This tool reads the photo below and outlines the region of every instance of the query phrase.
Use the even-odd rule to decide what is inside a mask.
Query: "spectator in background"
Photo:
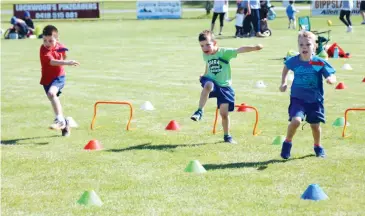
[[[362,23],[360,23],[364,25],[365,23],[365,1],[363,0],[362,0],[360,4],[360,13],[363,19]]]
[[[256,0],[247,0],[247,12],[246,16],[244,20],[243,31],[244,29],[244,35],[246,35],[250,33],[251,31],[251,22],[254,28],[255,34],[258,37],[263,37],[265,36],[261,33],[260,26],[260,1]]]
[[[353,0],[344,0],[342,3],[342,8],[340,12],[340,16],[339,18],[347,27],[347,32],[352,32],[353,30],[351,19],[351,14],[353,7]],[[344,18],[346,15],[346,21]]]
[[[33,33],[34,31],[34,24],[31,18],[29,11],[25,11],[24,14],[24,19],[23,19],[26,24],[27,24],[29,30],[30,29]]]
[[[18,38],[20,39],[28,37],[27,36],[29,31],[28,28],[27,24],[21,19],[16,18],[18,17],[13,16],[10,21],[13,26],[14,27],[10,28],[10,32],[16,32],[18,34]]]
[[[218,16],[219,16],[220,24],[220,28],[219,35],[222,35],[222,30],[223,30],[225,14],[228,10],[228,0],[214,0],[214,11],[211,26],[211,31],[213,32],[215,24],[215,22]]]

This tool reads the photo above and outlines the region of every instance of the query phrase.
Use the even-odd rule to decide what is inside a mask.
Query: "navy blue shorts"
[[[213,80],[206,77],[201,77],[200,81],[203,88],[208,81],[212,82],[214,84],[213,91],[209,93],[209,98],[217,98],[217,107],[220,108],[220,105],[223,104],[228,103],[229,105],[229,112],[234,111],[235,105],[235,94],[233,88],[229,86],[227,87],[221,87],[216,84]]]
[[[58,77],[52,81],[49,85],[43,85],[44,89],[46,93],[47,94],[51,86],[55,86],[58,87],[59,91],[58,90],[57,96],[58,96],[62,93],[61,91],[63,88],[65,84],[65,76],[60,76]]]
[[[288,109],[289,117],[289,121],[290,121],[295,117],[301,117],[303,122],[304,118],[310,124],[314,124],[321,123],[319,122],[325,123],[325,112],[323,104],[323,102],[309,103],[307,103],[297,98],[290,97],[290,104]]]

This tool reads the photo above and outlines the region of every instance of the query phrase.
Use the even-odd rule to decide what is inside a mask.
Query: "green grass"
[[[259,129],[263,132],[258,136],[252,136],[254,113],[232,113],[232,134],[240,144],[234,146],[218,142],[222,140],[223,134],[211,135],[216,100],[209,100],[203,121],[196,123],[188,118],[196,109],[201,89],[198,77],[205,69],[197,39],[197,33],[209,26],[210,20],[200,19],[139,21],[135,20],[92,22],[56,22],[62,42],[70,49],[69,58],[79,60],[81,67],[67,67],[67,82],[61,99],[66,115],[71,116],[79,123],[80,127],[72,131],[72,137],[64,138],[46,128],[53,121],[53,113],[49,102],[39,84],[40,73],[39,52],[40,40],[1,40],[2,141],[1,188],[2,215],[362,215],[364,210],[365,124],[365,113],[353,113],[349,115],[350,126],[347,132],[353,135],[347,139],[341,139],[341,128],[334,128],[331,124],[337,117],[341,117],[347,107],[364,107],[364,54],[362,49],[365,45],[363,26],[356,25],[354,34],[345,34],[344,29],[336,17],[330,17],[334,23],[332,27],[332,39],[353,55],[349,60],[331,59],[331,63],[337,70],[338,81],[344,81],[348,88],[342,91],[335,90],[333,86],[325,85],[327,124],[323,125],[323,143],[329,156],[324,160],[313,157],[311,130],[307,124],[294,138],[293,159],[286,161],[279,159],[280,146],[271,145],[272,138],[286,133],[289,93],[278,92],[283,64],[281,60],[289,49],[297,49],[296,31],[287,30],[287,18],[279,18],[269,24],[273,31],[273,37],[262,39],[235,39],[228,37],[234,33],[234,23],[227,23],[224,30],[225,36],[217,40],[220,46],[231,47],[260,43],[265,47],[262,51],[249,54],[243,54],[232,61],[233,81],[237,103],[243,102],[257,107],[260,113]],[[129,101],[134,104],[135,114],[131,131],[125,131],[128,113],[127,107],[105,105],[100,107],[96,124],[99,128],[93,131],[89,129],[93,111],[93,104],[98,100],[112,100]],[[319,202],[304,201],[299,198],[308,185],[314,183],[319,184],[331,199]],[[85,190],[94,189],[105,204],[100,208],[79,206],[76,202]],[[189,161],[198,159],[209,171],[203,175],[195,175],[182,172]],[[92,152],[83,151],[84,146],[90,139],[98,139],[104,147],[104,151]],[[172,118],[181,125],[181,132],[168,132],[163,129]],[[326,30],[326,18],[311,18],[315,29]],[[140,105],[148,99],[157,109],[151,113],[139,110]],[[258,80],[262,80],[269,86],[265,89],[256,89],[252,86]],[[345,71],[340,68],[346,61],[352,65],[354,71]],[[355,24],[361,23],[359,17],[353,17]]]

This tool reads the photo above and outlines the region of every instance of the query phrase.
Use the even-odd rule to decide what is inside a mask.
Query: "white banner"
[[[342,7],[343,1],[341,0],[313,0],[311,6],[311,15],[314,16],[330,15],[334,15],[338,16]],[[361,0],[353,0],[353,7],[352,14],[359,14]]]
[[[182,11],[181,0],[173,0],[151,1],[146,1],[148,0],[142,1],[138,0],[137,3],[137,18],[140,19],[180,19],[182,14]]]

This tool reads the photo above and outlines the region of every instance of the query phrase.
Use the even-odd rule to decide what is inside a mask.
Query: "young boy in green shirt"
[[[206,63],[206,67],[204,75],[201,77],[200,81],[203,88],[200,98],[198,110],[191,116],[191,120],[197,121],[201,120],[203,113],[203,109],[208,99],[209,98],[217,97],[217,106],[220,110],[220,114],[222,118],[222,124],[224,131],[224,142],[235,144],[235,142],[229,132],[230,119],[229,118],[229,112],[233,111],[235,106],[234,99],[235,94],[233,89],[231,86],[232,82],[231,75],[231,69],[229,61],[238,55],[236,54],[260,50],[264,47],[259,44],[255,46],[244,46],[237,49],[231,48],[219,48],[212,32],[207,29],[199,34],[199,41],[203,54],[203,58]]]

